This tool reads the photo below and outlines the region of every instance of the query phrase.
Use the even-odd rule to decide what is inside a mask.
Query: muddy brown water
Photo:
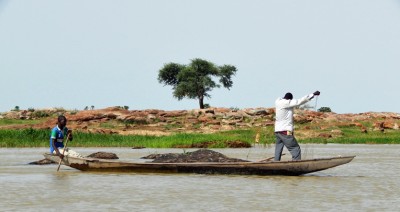
[[[303,158],[312,158],[342,155],[356,155],[355,159],[348,164],[315,173],[297,177],[289,176],[252,176],[230,175],[172,174],[104,173],[83,172],[63,166],[56,173],[57,165],[28,165],[29,162],[40,160],[47,149],[43,148],[0,148],[0,211],[56,211],[56,206],[58,211],[339,211],[398,211],[400,202],[400,186],[399,171],[400,145],[344,145],[340,144],[308,145],[303,144]],[[100,151],[116,153],[121,159],[138,162],[143,160],[138,158],[151,154],[193,151],[198,149],[141,149],[119,148],[76,148],[75,150],[85,155]],[[273,146],[259,146],[248,149],[212,149],[227,156],[255,161],[273,156]],[[282,159],[288,159],[288,152],[287,155]]]

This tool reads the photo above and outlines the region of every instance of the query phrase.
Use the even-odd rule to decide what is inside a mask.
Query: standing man
[[[320,95],[320,91],[315,91],[314,93],[310,94],[299,99],[293,99],[293,95],[287,92],[283,98],[278,98],[275,102],[276,110],[275,133],[276,139],[275,154],[274,161],[280,161],[284,145],[288,149],[292,156],[292,160],[301,160],[301,150],[299,145],[295,137],[293,132],[294,128],[293,117],[294,108],[301,105],[306,103],[316,96]]]

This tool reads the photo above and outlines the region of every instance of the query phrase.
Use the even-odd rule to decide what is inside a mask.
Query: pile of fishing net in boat
[[[152,159],[154,160],[150,162],[157,163],[184,163],[207,162],[218,162],[222,163],[231,162],[248,162],[248,161],[236,158],[230,158],[218,152],[206,149],[201,149],[193,152],[177,153],[156,154],[152,154],[141,158],[144,159]]]

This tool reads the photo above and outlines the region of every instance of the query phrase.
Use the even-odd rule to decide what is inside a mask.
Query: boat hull
[[[78,158],[65,156],[61,164],[83,171],[114,172],[129,172],[162,173],[186,173],[209,174],[226,174],[249,175],[281,175],[296,176],[319,171],[335,167],[352,161],[355,156],[337,157],[295,161],[263,162],[244,162],[222,163],[150,163],[152,162],[141,163],[125,162],[113,160],[90,158]],[[48,159],[58,163],[60,159],[58,156],[47,153],[43,155]]]

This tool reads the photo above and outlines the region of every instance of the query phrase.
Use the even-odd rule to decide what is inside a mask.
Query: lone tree
[[[191,63],[187,65],[172,63],[165,64],[163,68],[159,70],[158,81],[163,84],[173,86],[173,96],[179,100],[181,100],[186,97],[190,99],[198,99],[199,101],[200,109],[204,109],[204,97],[212,97],[209,93],[215,87],[219,88],[221,85],[213,81],[212,77],[218,77],[221,84],[229,90],[233,84],[231,78],[237,71],[236,67],[229,65],[218,66],[208,61],[197,58],[191,60]]]

